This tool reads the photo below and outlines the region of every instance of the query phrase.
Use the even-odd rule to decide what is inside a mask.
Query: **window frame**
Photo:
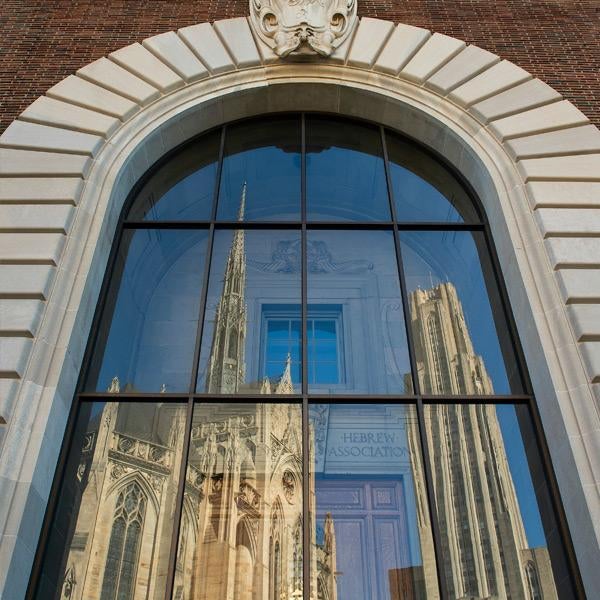
[[[441,534],[436,510],[431,465],[425,431],[425,409],[427,405],[509,404],[526,408],[534,435],[534,446],[538,450],[543,478],[548,488],[551,509],[556,517],[560,544],[565,556],[571,586],[577,598],[584,598],[579,569],[559,489],[517,329],[486,214],[471,185],[441,154],[404,134],[375,122],[337,114],[293,111],[232,121],[187,140],[161,157],[132,188],[117,225],[84,356],[36,551],[26,596],[27,600],[34,600],[41,578],[43,563],[71,449],[81,405],[93,402],[187,402],[186,423],[170,551],[165,599],[173,599],[180,527],[183,515],[183,498],[194,408],[199,403],[267,403],[300,405],[302,410],[303,482],[310,482],[309,429],[309,405],[314,404],[360,404],[366,401],[416,406],[423,477],[426,483],[427,503],[431,524],[438,585],[441,600],[449,599],[444,576],[444,561],[441,555]],[[216,229],[243,229],[248,230],[300,230],[302,258],[301,334],[302,382],[300,393],[287,395],[219,394],[197,392],[196,387],[213,246]],[[308,363],[307,330],[309,308],[307,304],[307,230],[384,230],[393,232],[409,354],[413,392],[402,395],[358,394],[309,394],[306,372]],[[125,231],[137,229],[203,229],[208,231],[207,258],[204,268],[197,334],[189,391],[178,393],[145,392],[112,394],[85,390],[86,379],[91,371],[92,357],[102,331],[111,324],[102,318],[116,298],[109,294]],[[456,231],[481,232],[494,284],[498,291],[500,307],[508,327],[508,334],[523,389],[523,393],[461,396],[423,394],[419,388],[414,341],[410,325],[408,295],[400,245],[400,231]],[[217,221],[217,215],[226,133],[229,126],[245,121],[295,115],[301,119],[301,221]],[[307,221],[306,196],[306,119],[313,115],[366,124],[379,130],[382,146],[387,191],[392,221]],[[156,221],[128,220],[127,216],[141,191],[151,177],[185,147],[220,129],[220,138],[211,219],[203,221]],[[473,206],[478,222],[398,222],[386,142],[387,133],[401,138],[435,161],[462,185]],[[303,543],[303,588],[306,595],[311,593],[311,543]],[[308,485],[302,485],[304,515],[310,509],[310,490]],[[310,518],[303,518],[303,540],[310,540],[312,535]],[[338,359],[341,365],[349,365],[343,338]],[[340,335],[344,337],[343,306],[340,315]],[[260,341],[267,334],[261,323]],[[261,355],[259,370],[263,373],[263,359]]]

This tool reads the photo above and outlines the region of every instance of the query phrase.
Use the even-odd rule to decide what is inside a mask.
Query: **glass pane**
[[[190,598],[197,600],[254,599],[277,600],[302,599],[302,484],[301,409],[300,405],[266,404],[203,404],[195,406],[194,413],[173,598]]]
[[[311,575],[311,590],[314,598],[338,598],[346,600],[421,600],[439,598],[434,551],[415,408],[407,405],[339,405],[315,404],[310,407],[311,473],[316,521],[312,515],[312,554],[318,568]]]
[[[426,428],[444,561],[443,570],[450,598],[531,598],[547,600],[576,597],[570,586],[556,524],[556,517],[551,513],[547,487],[545,483],[526,406],[498,405],[483,405],[425,406]]]
[[[127,218],[131,220],[164,221],[179,220],[207,220],[211,218],[219,149],[220,132],[205,135],[198,141],[191,144],[171,158],[152,175],[137,196]]]
[[[230,221],[240,220],[257,221],[298,220],[300,216],[301,172],[301,148],[300,119],[296,117],[275,119],[267,121],[252,121],[227,127],[218,204],[218,219]]]
[[[171,403],[136,403],[99,402],[82,403],[44,559],[36,599],[43,600],[66,598],[77,600],[127,598],[163,599],[166,590],[175,505],[183,448],[186,414],[186,405]]]
[[[380,133],[378,128],[346,121],[311,117],[306,119],[307,219],[315,221],[387,221],[391,220]]]
[[[197,388],[199,392],[232,394],[255,393],[285,394],[300,390],[299,329],[290,325],[300,317],[301,283],[300,236],[298,231],[269,231],[219,230],[215,235]]]
[[[313,318],[308,324],[309,392],[314,393],[357,393],[398,394],[411,393],[412,388],[407,345],[393,234],[386,231],[351,231],[315,230],[307,232],[308,268],[308,315]]]
[[[386,140],[396,212],[398,221],[421,222],[433,221],[438,222],[474,222],[479,221],[471,200],[456,178],[438,161],[415,145],[392,134],[386,132]]]
[[[145,229],[124,231],[106,307],[86,389],[102,391],[141,392],[185,392],[189,391],[206,253],[207,231]]]
[[[484,395],[518,393],[522,391],[516,360],[508,332],[508,327],[500,301],[484,241],[483,234],[467,232],[401,232],[400,237],[408,292],[411,321],[421,391],[425,394],[465,394]]]

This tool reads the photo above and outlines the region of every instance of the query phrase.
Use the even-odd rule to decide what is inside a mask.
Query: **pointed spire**
[[[245,214],[245,208],[247,188],[247,183],[248,182],[244,181],[242,188],[240,199],[240,205],[238,211],[238,222],[243,222]]]
[[[108,393],[119,393],[120,391],[120,382],[118,376],[114,376],[112,380],[110,385],[107,390]]]
[[[287,354],[286,363],[282,375],[277,385],[275,392],[277,394],[289,394],[293,393],[293,385],[291,373],[291,357],[290,353]]]

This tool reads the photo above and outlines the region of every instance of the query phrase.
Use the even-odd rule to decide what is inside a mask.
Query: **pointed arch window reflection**
[[[134,599],[135,581],[141,537],[146,509],[147,500],[139,485],[135,481],[130,483],[118,494],[114,515],[101,595],[101,600],[130,600]]]

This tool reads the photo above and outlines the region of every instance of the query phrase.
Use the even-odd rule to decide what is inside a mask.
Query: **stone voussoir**
[[[218,36],[210,23],[203,23],[182,28],[178,30],[178,34],[188,45],[213,75],[229,71],[235,69],[234,63],[227,50]]]
[[[449,97],[451,100],[464,107],[468,107],[487,98],[491,97],[532,78],[531,74],[509,61],[503,60],[451,91]]]
[[[121,125],[121,121],[117,118],[92,110],[84,108],[46,96],[42,96],[35,101],[20,115],[19,119],[45,125],[70,129],[107,138]]]
[[[425,29],[403,24],[398,24],[391,34],[374,65],[374,69],[378,71],[394,75],[398,75],[400,71],[421,47],[431,36],[431,32]]]
[[[180,37],[175,32],[171,31],[154,36],[143,41],[143,46],[154,54],[182,78],[187,82],[192,82],[203,78],[209,75],[208,69],[204,65]]]
[[[138,104],[142,105],[146,105],[158,98],[161,95],[158,89],[112,61],[103,57],[76,71],[78,76],[107,89],[119,95],[121,95]]]
[[[392,22],[368,17],[363,17],[360,21],[349,52],[347,63],[352,66],[368,69],[372,67],[379,54],[394,30],[394,25]]]
[[[45,92],[47,96],[118,118],[124,121],[134,115],[141,108],[136,102],[75,75],[70,75]]]
[[[464,49],[436,72],[432,77],[425,82],[425,86],[430,88],[443,95],[447,94],[453,89],[464,83],[499,61],[500,57],[490,52],[471,44]]]
[[[175,72],[146,48],[139,43],[134,43],[109,54],[110,59],[159,90],[163,93],[167,93],[185,85],[185,81]]]
[[[400,72],[400,77],[416,83],[422,83],[430,77],[440,68],[466,47],[466,43],[460,40],[438,33],[434,33],[417,52]]]

